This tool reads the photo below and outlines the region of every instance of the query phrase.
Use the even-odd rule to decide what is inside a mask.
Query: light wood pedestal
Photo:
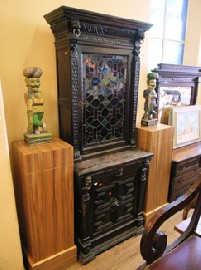
[[[144,127],[139,124],[137,127],[137,143],[139,147],[143,150],[149,151],[155,154],[150,163],[147,188],[145,205],[144,212],[145,223],[147,224],[151,218],[155,213],[158,209],[167,204],[168,193],[171,167],[172,157],[173,133],[174,129],[173,127],[158,123],[158,124],[154,126]]]
[[[13,143],[14,165],[14,181],[16,201],[19,221],[21,240],[23,249],[25,265],[27,269],[42,270],[59,270],[69,266],[77,261],[77,249],[74,243],[74,202],[73,179],[74,164],[73,157],[73,147],[59,139],[54,137],[53,142],[44,144],[33,145],[29,146],[22,141],[16,141]]]

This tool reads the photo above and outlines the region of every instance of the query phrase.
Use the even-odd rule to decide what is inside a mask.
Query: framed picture
[[[176,107],[172,107],[169,112],[169,119],[168,124],[174,126],[173,148],[181,147],[198,141],[201,141],[201,106],[199,105],[191,105],[193,106]]]
[[[163,109],[172,106],[187,106],[192,105],[191,102],[191,87],[186,87],[182,86],[184,87],[160,87],[159,96],[158,116],[159,122],[163,123],[163,117],[162,113]]]

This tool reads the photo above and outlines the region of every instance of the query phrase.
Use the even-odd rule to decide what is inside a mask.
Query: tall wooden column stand
[[[21,238],[26,268],[36,270],[59,270],[69,266],[77,261],[77,249],[74,243],[74,207],[73,174],[74,169],[73,152],[73,147],[67,143],[55,137],[52,143],[48,143],[28,146],[22,141],[16,141],[13,143],[14,165],[14,181],[16,201],[17,206]]]
[[[157,125],[153,126],[145,127],[138,125],[137,128],[137,143],[139,147],[143,150],[149,151],[155,154],[154,155],[150,163],[148,179],[148,184],[147,188],[145,206],[144,213],[145,223],[147,224],[156,211],[166,204],[167,204],[170,176],[172,157],[173,138],[173,134],[174,128],[170,126],[158,123]]]

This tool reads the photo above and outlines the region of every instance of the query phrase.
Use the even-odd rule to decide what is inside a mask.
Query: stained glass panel
[[[124,112],[127,77],[128,61],[128,56],[118,55],[86,54],[82,54],[83,68],[83,92],[85,96],[84,98],[83,133],[83,146],[96,145],[112,141],[123,138]]]

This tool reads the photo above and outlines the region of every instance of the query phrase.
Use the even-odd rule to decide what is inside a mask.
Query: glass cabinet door
[[[124,126],[125,110],[128,69],[128,55],[101,54],[93,53],[82,53],[82,71],[83,111],[83,147],[85,147],[103,144],[108,142],[122,140],[124,136]]]

